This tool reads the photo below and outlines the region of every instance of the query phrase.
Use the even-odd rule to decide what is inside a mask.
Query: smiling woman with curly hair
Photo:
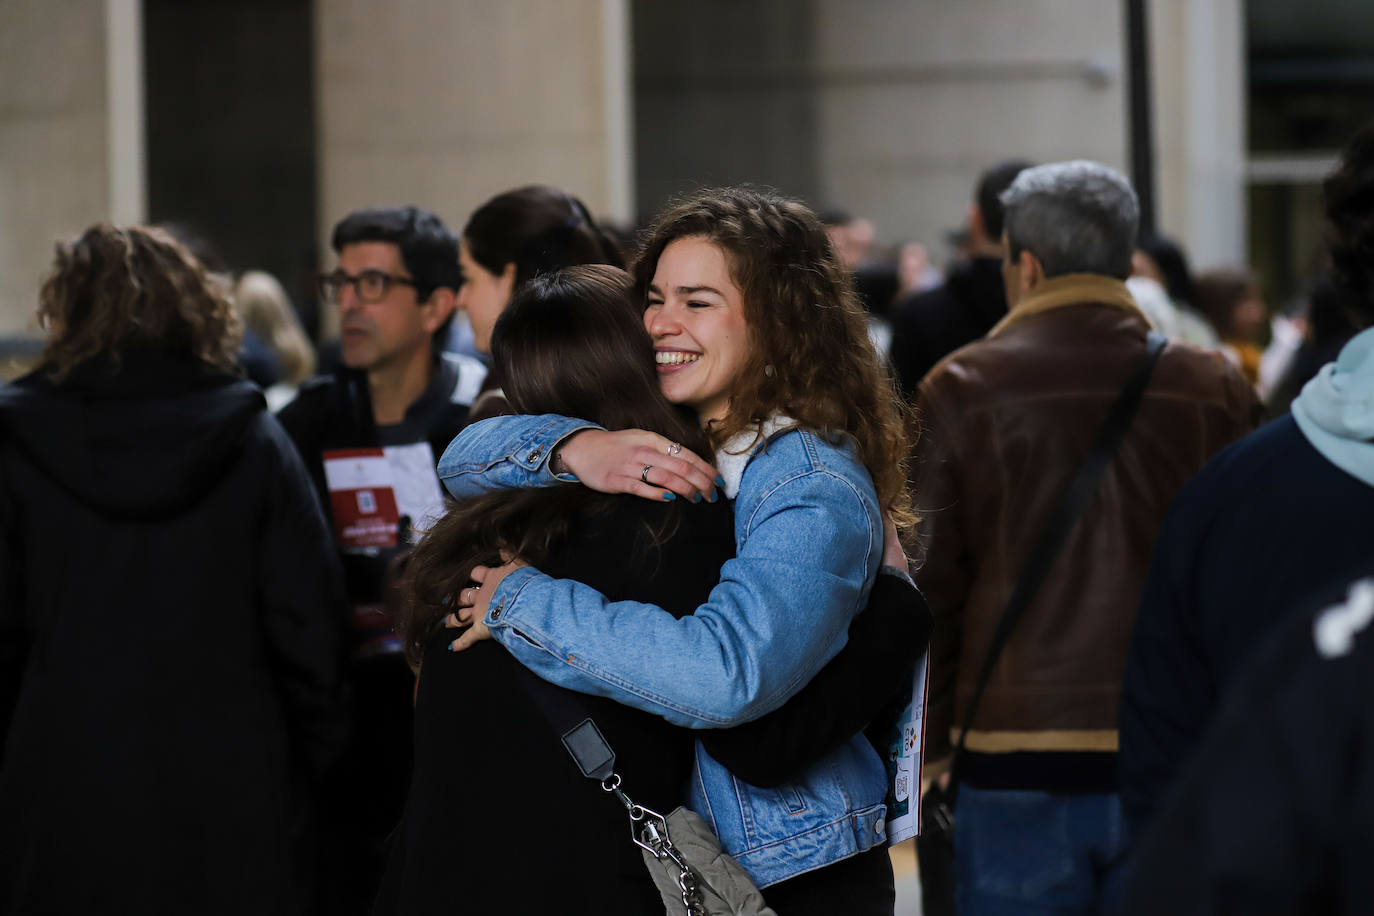
[[[553,416],[496,418],[470,427],[451,444],[440,463],[440,476],[459,499],[496,487],[539,485],[574,479],[598,491],[631,493],[655,500],[716,498],[716,483],[733,502],[737,556],[725,563],[707,601],[683,618],[652,604],[611,600],[584,584],[549,577],[517,560],[494,569],[477,566],[450,622],[469,626],[454,648],[491,637],[546,680],[583,692],[605,696],[692,728],[732,727],[776,710],[839,651],[883,564],[905,567],[895,529],[885,538],[884,514],[899,525],[911,520],[903,466],[907,450],[901,407],[866,333],[863,313],[819,219],[800,202],[752,189],[730,188],[700,193],[668,209],[651,225],[633,271],[660,388],[670,401],[692,411],[714,447],[717,469],[661,434],[640,430],[606,430],[581,420]],[[884,830],[886,776],[878,754],[861,734],[774,788],[746,783],[698,745],[690,801],[781,913],[891,914],[894,896]]]
[[[0,392],[0,912],[299,913],[308,894],[303,827],[307,785],[337,753],[343,725],[337,695],[343,600],[341,575],[314,491],[299,458],[256,387],[236,375],[237,320],[217,286],[184,247],[159,230],[99,225],[58,246],[52,272],[40,291],[39,315],[50,336],[39,367]]]

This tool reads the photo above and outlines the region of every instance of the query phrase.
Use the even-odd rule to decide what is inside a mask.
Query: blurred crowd
[[[282,282],[250,265],[224,265],[208,238],[181,226],[95,226],[59,245],[38,305],[47,340],[35,367],[0,390],[0,911],[18,913],[543,912],[542,873],[574,912],[662,911],[617,818],[578,841],[550,831],[582,791],[520,671],[608,703],[596,712],[640,770],[662,769],[661,806],[698,812],[777,912],[893,912],[885,838],[896,805],[923,812],[920,861],[925,913],[1357,913],[1374,907],[1369,871],[1372,720],[1360,699],[1374,668],[1374,330],[1374,126],[1357,133],[1324,185],[1329,259],[1297,303],[1265,302],[1255,265],[1194,266],[1180,241],[1139,229],[1140,206],[1128,179],[1099,163],[1003,160],[975,177],[945,257],[912,242],[885,243],[869,219],[748,189],[705,192],[669,208],[644,230],[604,227],[573,193],[537,184],[499,192],[452,229],[422,205],[339,213],[317,292],[338,337],[312,343]],[[860,498],[848,509],[825,488],[772,503],[773,491],[829,465]],[[609,890],[602,844],[631,857],[628,897]],[[521,562],[595,588],[598,602],[525,575]],[[805,843],[773,823],[825,811]],[[914,771],[879,736],[905,723]],[[615,615],[628,599],[665,616],[652,626]],[[623,501],[645,497],[678,505],[667,522]],[[648,746],[675,748],[677,769],[654,762]],[[537,499],[494,494],[562,482]],[[459,633],[495,640],[450,655]]]

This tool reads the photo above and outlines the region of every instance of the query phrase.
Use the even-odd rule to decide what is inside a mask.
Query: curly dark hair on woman
[[[868,338],[866,318],[849,275],[835,256],[825,226],[806,205],[767,191],[736,187],[701,191],[668,207],[647,230],[633,272],[639,300],[645,303],[661,253],[675,240],[694,237],[716,244],[725,254],[733,282],[741,290],[751,353],[733,389],[727,415],[709,428],[712,443],[719,447],[739,433],[757,432],[760,422],[780,413],[832,440],[849,436],[874,483],[880,502],[901,528],[914,522],[907,485],[908,409],[896,393],[889,374]]]
[[[534,278],[517,292],[496,323],[491,340],[494,366],[504,374],[506,397],[516,412],[534,414],[554,413],[585,418],[609,429],[641,428],[656,432],[702,454],[710,449],[700,429],[688,413],[670,404],[659,389],[650,337],[643,327],[642,308],[631,296],[631,280],[623,270],[602,264],[569,268]],[[459,591],[469,585],[475,565],[499,565],[503,549],[538,567],[577,521],[609,508],[615,501],[637,497],[597,493],[577,483],[548,488],[503,490],[457,503],[425,534],[411,555],[406,573],[409,583],[398,627],[409,663],[418,668],[426,642],[450,610]],[[646,530],[643,543],[648,551],[668,537],[677,523],[680,504],[664,503],[660,523]]]
[[[103,223],[91,227],[74,241],[57,243],[53,268],[40,290],[38,318],[50,335],[41,359],[52,380],[60,381],[78,365],[104,358],[117,365],[123,355],[136,351],[155,351],[193,357],[211,368],[234,371],[242,328],[222,288],[180,242],[161,229],[134,226],[122,228]]]
[[[1325,179],[1323,186],[1328,232],[1328,241],[1334,282],[1353,295],[1366,325],[1374,320],[1374,122],[1357,132],[1346,147],[1337,170]]]

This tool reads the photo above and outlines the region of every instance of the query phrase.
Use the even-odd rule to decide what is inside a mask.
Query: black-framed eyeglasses
[[[337,304],[342,288],[351,284],[359,301],[366,303],[375,303],[384,300],[394,284],[401,284],[413,287],[417,285],[411,278],[390,274],[382,270],[368,269],[353,277],[341,270],[319,276],[317,283],[318,291],[323,301],[330,304]]]

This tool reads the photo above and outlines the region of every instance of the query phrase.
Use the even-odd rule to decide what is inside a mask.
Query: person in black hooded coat
[[[0,390],[0,913],[291,913],[304,909],[309,886],[308,784],[335,756],[344,736],[339,684],[345,605],[341,575],[310,479],[258,389],[233,373],[238,323],[195,259],[161,231],[101,225],[59,248],[54,271],[40,295],[40,313],[51,333],[39,369]]]

